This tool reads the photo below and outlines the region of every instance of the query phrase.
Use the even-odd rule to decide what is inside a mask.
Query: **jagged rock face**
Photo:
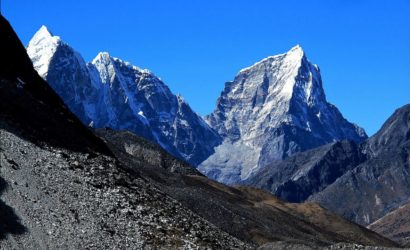
[[[107,127],[118,130],[126,130],[131,131],[159,144],[166,150],[175,156],[185,160],[192,164],[197,165],[213,153],[213,148],[220,143],[221,139],[219,135],[205,123],[201,117],[196,114],[180,96],[175,96],[159,78],[147,70],[143,70],[119,59],[111,57],[108,53],[99,53],[92,62],[86,64],[80,55],[58,37],[53,35],[43,26],[34,36],[28,46],[27,51],[38,73],[46,80],[65,102],[72,112],[76,114],[84,124],[97,128]]]
[[[201,164],[200,169],[210,177],[226,183],[234,183],[247,178],[252,172],[274,160],[284,159],[296,152],[304,151],[334,141],[347,139],[359,142],[367,137],[362,129],[344,119],[336,107],[326,101],[318,66],[309,62],[304,52],[300,46],[296,46],[287,53],[266,58],[250,67],[241,70],[232,82],[226,83],[225,88],[218,100],[216,110],[206,118],[207,122],[225,138],[223,144],[217,147],[215,154]],[[242,152],[235,160],[227,159],[226,155],[233,151]]]
[[[410,123],[410,105],[406,105],[399,109],[389,118],[378,132],[363,144],[363,151],[367,154],[369,159],[345,174],[336,181],[321,192],[309,198],[309,200],[317,202],[329,209],[347,218],[360,224],[367,225],[382,217],[389,212],[408,202],[410,195]]]
[[[59,38],[51,35],[45,26],[42,26],[35,36],[30,42],[28,46],[27,51],[31,58],[38,73],[45,78],[52,80],[53,84],[51,86],[58,95],[67,97],[64,101],[77,116],[82,121],[89,124],[91,121],[87,112],[87,106],[93,105],[88,102],[83,102],[89,94],[96,94],[96,88],[90,84],[91,80],[85,63],[79,54],[72,49]],[[89,100],[97,99],[95,96]],[[53,70],[48,69],[52,66]]]

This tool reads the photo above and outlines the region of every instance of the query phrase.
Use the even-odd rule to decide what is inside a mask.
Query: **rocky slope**
[[[1,178],[7,185],[2,187],[1,200],[0,233],[3,239],[0,243],[3,249],[108,249],[114,247],[125,249],[172,249],[203,248],[226,249],[232,248],[247,249],[248,245],[217,228],[159,190],[137,175],[121,169],[116,159],[100,154],[80,153],[60,148],[40,147],[9,132],[5,129],[0,130],[1,144]]]
[[[399,243],[404,246],[410,247],[410,204],[408,201],[407,203],[394,210],[381,218],[377,220],[368,226],[368,228],[381,234]]]
[[[397,250],[402,248],[389,247],[371,246],[365,246],[357,244],[352,244],[340,243],[329,246],[321,247],[313,247],[308,245],[302,244],[298,244],[286,242],[271,242],[273,243],[268,243],[258,248],[258,250],[350,250],[354,249],[355,250]]]
[[[215,153],[202,163],[199,168],[202,172],[211,178],[226,183],[236,183],[249,177],[253,172],[275,160],[284,159],[297,152],[304,151],[327,143],[345,139],[360,142],[366,138],[366,134],[362,129],[346,120],[335,106],[327,102],[323,89],[321,77],[318,66],[310,63],[301,47],[297,45],[287,53],[269,57],[239,72],[233,81],[227,83],[217,102],[216,110],[205,119],[224,139],[223,143],[215,149]]]
[[[58,37],[53,35],[43,25],[28,44],[27,51],[37,71],[52,87],[63,100],[74,114],[86,125],[96,128],[103,128],[107,127],[118,130],[126,130],[131,131],[159,144],[166,150],[175,156],[196,165],[213,153],[213,149],[221,140],[218,134],[209,127],[189,106],[180,96],[175,96],[163,82],[151,72],[139,68],[117,58],[111,57],[107,52],[99,53],[91,63],[85,63],[81,55]]]
[[[314,247],[327,245],[337,242],[360,242],[365,245],[373,245],[382,239],[370,232],[327,211],[315,204],[293,204],[285,203],[267,193],[257,189],[245,187],[229,187],[208,179],[197,172],[193,172],[189,175],[181,175],[185,170],[185,166],[173,161],[164,160],[164,164],[152,164],[153,160],[148,157],[158,155],[157,148],[144,141],[143,139],[129,133],[110,130],[99,130],[98,134],[104,139],[118,158],[124,165],[133,167],[145,178],[151,180],[157,188],[180,202],[193,211],[223,230],[243,241],[258,245],[273,241],[299,242]],[[142,142],[145,150],[139,150]],[[381,244],[386,246],[386,241]],[[169,165],[175,166],[170,168]]]

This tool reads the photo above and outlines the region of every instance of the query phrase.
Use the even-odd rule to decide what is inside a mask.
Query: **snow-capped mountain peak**
[[[92,66],[96,67],[97,70],[101,81],[103,84],[112,83],[116,75],[116,71],[114,63],[113,64],[114,59],[110,56],[108,52],[100,52],[91,62]]]
[[[54,36],[45,25],[42,25],[38,31],[37,31],[33,37],[33,40],[38,40],[44,38],[53,38],[51,37],[59,38],[58,36]]]
[[[96,66],[101,65],[113,65],[116,63],[127,67],[131,70],[133,70],[141,73],[142,74],[148,74],[152,75],[154,74],[147,69],[142,69],[130,63],[131,62],[124,61],[116,57],[112,57],[109,53],[110,52],[99,52],[95,58],[88,64],[91,64]]]
[[[301,46],[299,45],[297,45],[293,47],[286,53],[285,54],[286,61],[289,63],[300,64],[304,57],[305,57],[305,53]]]
[[[300,44],[297,44],[291,48],[287,53],[287,54],[292,53],[304,54],[304,51]]]
[[[243,73],[251,70],[256,68],[262,64],[264,64],[277,60],[286,58],[288,63],[292,63],[296,64],[300,62],[305,55],[305,53],[302,47],[298,44],[297,44],[288,51],[288,52],[276,55],[270,56],[267,57],[253,64],[252,66],[244,68],[239,71],[239,73]]]
[[[192,110],[182,97],[175,96],[167,86],[156,76],[148,70],[142,69],[118,58],[112,56],[107,52],[101,52],[89,63],[85,63],[81,55],[58,37],[51,34],[46,27],[42,27],[31,40],[27,49],[29,55],[37,71],[52,87],[68,106],[81,120],[85,124],[94,128],[109,127],[116,130],[128,130],[159,144],[170,153],[189,162],[193,165],[197,165],[213,153],[214,147],[221,142],[220,136],[198,115]]]
[[[56,36],[53,36],[46,26],[43,25],[35,34],[29,43],[27,48],[27,52],[32,59],[34,68],[37,70],[40,75],[46,75],[52,55],[56,52],[56,49],[61,41],[60,37]]]
[[[107,62],[111,60],[111,56],[110,56],[109,52],[99,52],[95,58],[93,59],[91,63],[94,64],[98,62]]]
[[[227,83],[219,98],[214,112],[206,117],[207,122],[225,138],[223,144],[216,149],[216,153],[201,164],[200,169],[207,175],[220,181],[228,183],[234,183],[246,178],[259,167],[267,164],[274,160],[283,159],[296,152],[302,151],[333,141],[345,139],[360,141],[367,137],[362,130],[345,120],[336,107],[327,102],[323,88],[319,68],[308,60],[302,46],[296,45],[287,52],[274,56],[270,56],[239,72],[233,81]],[[235,160],[227,159],[227,155],[238,154]]]

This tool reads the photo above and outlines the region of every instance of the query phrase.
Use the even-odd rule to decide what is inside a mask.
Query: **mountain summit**
[[[161,80],[148,70],[141,69],[127,62],[111,56],[106,52],[101,52],[90,63],[86,63],[81,56],[58,36],[55,36],[43,25],[28,44],[27,51],[35,68],[41,77],[45,79],[64,101],[73,113],[77,115],[84,124],[96,128],[108,127],[117,130],[126,130],[131,131],[159,144],[166,150],[178,158],[183,159],[196,166],[214,152],[213,148],[221,142],[220,136],[198,115],[193,111],[187,103],[173,94],[170,90]]]
[[[208,124],[217,131],[224,138],[224,142],[216,148],[216,152],[200,165],[199,169],[208,176],[224,183],[234,183],[247,178],[258,168],[266,165],[275,160],[281,160],[297,152],[304,151],[331,142],[346,139],[359,142],[367,138],[364,130],[346,120],[335,106],[327,102],[323,88],[319,67],[308,60],[306,54],[301,46],[297,45],[284,54],[268,57],[247,68],[240,70],[234,80],[226,83],[213,113],[206,117]]]

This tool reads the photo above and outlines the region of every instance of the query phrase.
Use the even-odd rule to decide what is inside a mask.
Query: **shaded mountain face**
[[[409,176],[410,160],[410,105],[406,105],[395,111],[393,115],[386,121],[380,130],[363,144],[363,151],[367,154],[369,159],[349,171],[321,192],[308,200],[318,202],[325,207],[351,220],[364,225],[371,223],[380,218],[389,212],[408,202],[410,195],[410,180]]]
[[[72,112],[76,114],[84,124],[96,128],[108,127],[117,130],[126,130],[131,131],[159,144],[166,150],[178,158],[183,159],[195,166],[208,157],[213,152],[213,148],[220,143],[221,139],[218,134],[205,123],[201,117],[196,114],[180,96],[175,96],[163,82],[151,72],[139,68],[117,58],[112,57],[107,53],[99,53],[91,63],[85,63],[80,54],[73,49],[58,37],[52,35],[44,25],[34,36],[27,47],[27,51],[37,71],[52,87],[68,106]]]
[[[409,177],[410,157],[410,105],[406,105],[398,110],[390,117],[376,134],[361,144],[357,144],[350,141],[345,141],[334,143],[296,154],[282,161],[276,161],[262,168],[249,178],[242,184],[263,188],[285,200],[295,202],[311,201],[317,202],[326,208],[337,213],[350,220],[363,225],[367,225],[377,220],[389,212],[408,202],[410,198],[410,181]]]
[[[216,110],[205,119],[224,139],[223,143],[215,149],[215,153],[202,163],[199,169],[209,177],[225,183],[236,183],[247,178],[257,169],[270,163],[275,160],[282,160],[297,152],[303,151],[332,142],[345,139],[360,142],[367,137],[363,129],[347,121],[341,114],[336,107],[327,102],[322,86],[321,76],[318,66],[309,62],[304,52],[300,46],[296,46],[287,53],[266,58],[250,67],[240,71],[233,81],[227,83],[217,102]]]
[[[277,161],[263,167],[249,178],[244,181],[243,184],[252,186],[264,189],[281,198],[284,200],[292,202],[302,202],[306,200],[311,196],[321,191],[334,182],[348,171],[353,169],[358,165],[366,160],[367,156],[362,152],[360,146],[351,141],[343,141],[329,144],[294,155],[282,161]]]

